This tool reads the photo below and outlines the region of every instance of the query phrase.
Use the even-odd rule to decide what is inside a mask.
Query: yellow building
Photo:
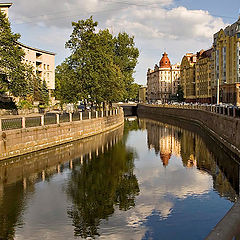
[[[214,94],[214,98],[216,102],[217,96],[217,90],[218,82],[219,80],[220,89],[226,89],[222,85],[235,84],[240,82],[240,16],[237,22],[231,25],[227,26],[224,30],[222,29],[218,32],[214,34],[214,75],[215,77],[213,82]],[[224,95],[227,94],[222,90],[219,97],[220,102],[225,99]],[[233,104],[240,105],[237,102]],[[240,93],[238,89],[238,94]],[[236,91],[234,88],[234,92]]]
[[[202,103],[211,103],[212,95],[212,86],[211,88],[212,80],[213,65],[213,61],[212,54],[213,50],[212,48],[205,51],[203,50],[197,53],[197,61],[195,65],[195,69],[196,97],[196,101]]]
[[[147,87],[145,86],[141,86],[139,89],[139,102],[141,103],[145,103],[147,100],[147,93],[146,95],[147,91]]]
[[[196,54],[191,53],[187,53],[182,59],[180,67],[180,80],[182,88],[183,88],[185,101],[188,102],[194,102],[196,101],[195,84],[195,68],[196,58],[197,60]]]

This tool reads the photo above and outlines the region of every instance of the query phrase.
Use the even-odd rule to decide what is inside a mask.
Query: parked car
[[[77,106],[78,110],[83,111],[85,110],[85,106],[81,104]]]

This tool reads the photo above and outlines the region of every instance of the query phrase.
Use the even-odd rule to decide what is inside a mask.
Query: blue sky
[[[99,22],[99,28],[109,28],[113,34],[125,31],[129,34],[135,36],[136,45],[140,51],[139,63],[136,68],[135,79],[137,83],[146,84],[146,71],[160,61],[163,51],[167,52],[172,63],[180,62],[183,55],[187,52],[194,52],[211,47],[212,43],[212,34],[229,24],[237,21],[240,6],[240,2],[235,0],[224,1],[210,0],[147,0],[87,0],[40,0],[36,1],[28,0],[13,1],[13,6],[9,9],[9,13],[13,31],[21,34],[21,42],[30,46],[46,50],[52,51],[56,53],[56,65],[61,63],[69,53],[64,47],[66,41],[68,40],[72,30],[71,22],[86,18],[93,15],[93,18]]]

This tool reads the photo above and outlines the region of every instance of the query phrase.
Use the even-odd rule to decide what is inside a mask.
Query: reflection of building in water
[[[189,168],[194,167],[196,167],[196,158],[195,154],[196,152],[195,145],[196,147],[195,138],[195,134],[192,132],[181,130],[181,154],[183,165],[184,166]]]
[[[146,121],[142,119],[138,118],[138,123],[141,130],[145,130],[146,128]]]
[[[178,139],[178,132],[171,126],[161,123],[160,122],[156,124],[156,122],[147,121],[146,128],[147,126],[148,134],[148,145],[149,149],[155,149],[156,154],[160,153],[160,157],[163,163],[163,166],[167,166],[172,155],[176,156],[180,156],[180,143]]]
[[[197,169],[204,173],[207,173],[212,176],[213,180],[213,187],[219,192],[220,196],[229,198],[230,200],[234,201],[236,196],[236,192],[238,192],[236,181],[239,182],[238,178],[237,180],[236,167],[238,170],[238,166],[234,167],[233,160],[226,156],[222,150],[220,153],[217,151],[212,153],[207,146],[210,146],[211,144],[207,145],[202,138],[197,134],[193,132],[181,129],[181,154],[183,166],[188,167],[197,167]],[[222,171],[219,167],[218,164],[221,164]],[[226,162],[232,161],[233,162],[230,164]],[[227,178],[225,174],[229,175]],[[230,184],[229,179],[231,182]]]
[[[166,124],[152,120],[141,119],[141,123],[146,122],[148,142],[148,149],[155,149],[156,154],[160,154],[160,156],[164,166],[168,165],[170,157],[174,155],[181,157],[183,166],[187,168],[195,167],[196,168],[203,173],[211,175],[213,179],[213,186],[219,193],[221,197],[226,197],[232,201],[234,201],[239,191],[239,165],[235,162],[218,147],[211,142],[209,143],[204,139],[193,131],[189,131],[182,128]]]

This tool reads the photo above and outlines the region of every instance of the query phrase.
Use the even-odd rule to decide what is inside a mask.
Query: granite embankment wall
[[[69,142],[84,138],[98,134],[116,128],[124,123],[124,116],[121,108],[116,115],[114,115],[79,121],[69,122],[29,128],[3,131],[0,131],[0,160],[18,156],[32,152],[48,148]]]
[[[11,158],[11,161],[0,161],[0,198],[1,198],[3,194],[1,190],[8,186],[8,185],[15,184],[20,181],[23,182],[23,187],[25,179],[31,186],[35,181],[39,181],[44,180],[38,177],[43,174],[47,177],[51,176],[54,174],[59,173],[60,167],[63,168],[67,167],[72,168],[76,161],[81,161],[81,164],[84,160],[91,160],[92,157],[102,154],[106,151],[111,149],[114,145],[122,139],[123,135],[124,125],[121,125],[115,129],[96,135],[76,141],[64,144],[51,148],[35,152],[30,153],[26,155],[22,155],[17,157]]]
[[[223,144],[235,154],[238,156],[240,155],[240,119],[211,112],[199,109],[188,109],[168,107],[162,107],[155,105],[149,105],[139,104],[137,112],[139,116],[157,119],[157,120],[161,120],[161,116],[164,116],[172,118],[186,120],[199,125],[210,133],[215,139],[219,141]]]

